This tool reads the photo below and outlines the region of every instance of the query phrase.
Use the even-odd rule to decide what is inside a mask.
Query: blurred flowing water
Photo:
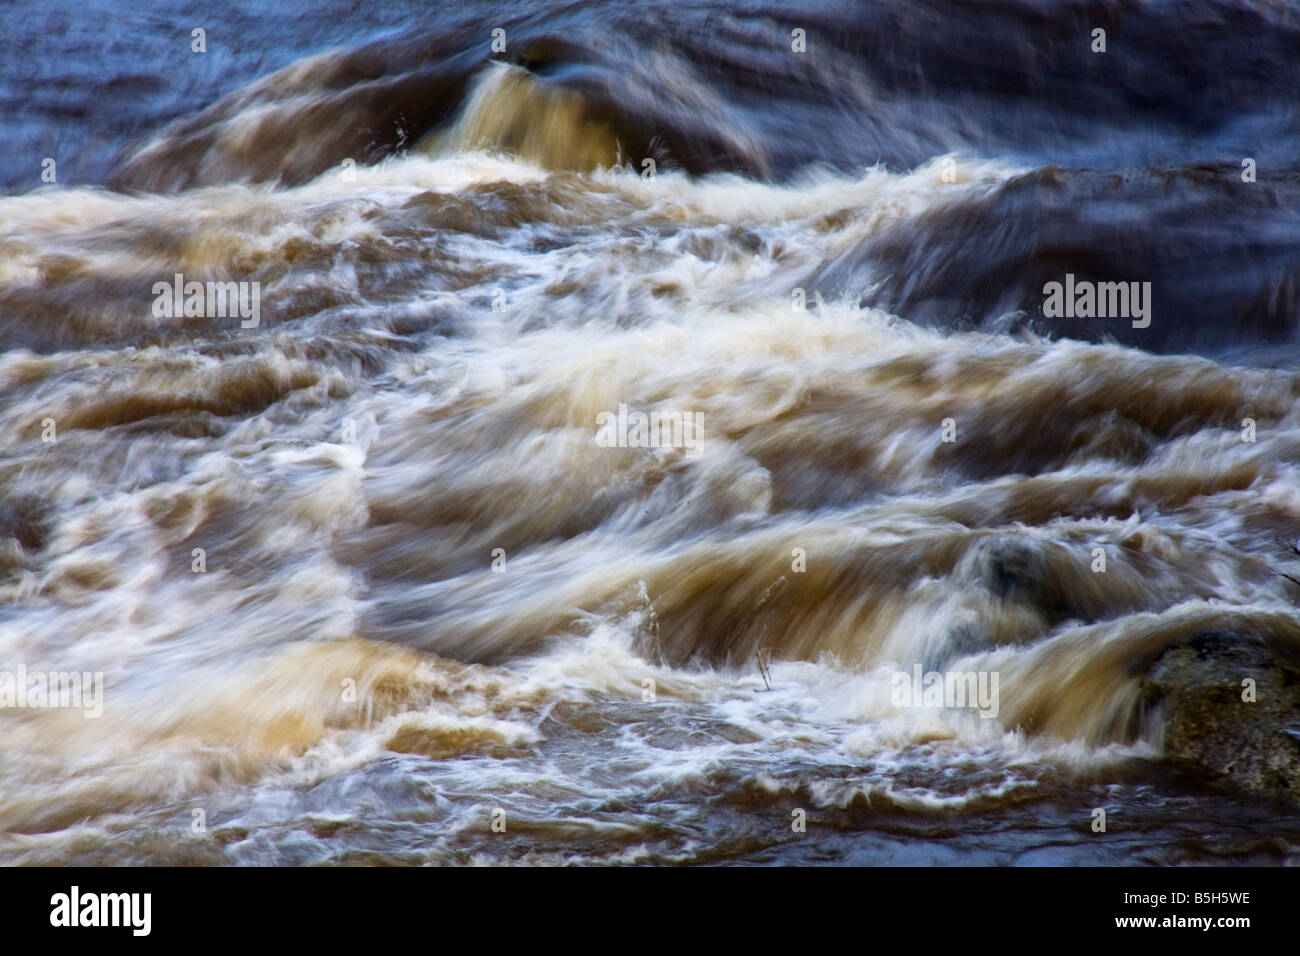
[[[22,1],[0,10],[0,183],[0,668],[104,673],[103,716],[68,709],[0,708],[0,859],[7,863],[1295,863],[1300,823],[1294,807],[1205,778],[1162,753],[1163,713],[1142,696],[1142,677],[1166,645],[1192,634],[1248,633],[1300,650],[1294,541],[1300,534],[1300,377],[1297,373],[1300,15],[1293,4],[1009,2],[421,4],[159,3],[141,8]],[[1043,284],[1065,277],[1151,283],[1151,324],[1044,316]],[[1000,675],[996,717],[968,708],[896,707],[894,674],[919,668]],[[260,318],[157,314],[153,286],[185,280],[259,283]],[[618,408],[700,416],[700,447],[605,447],[597,422]],[[43,158],[57,159],[57,183],[41,184]]]

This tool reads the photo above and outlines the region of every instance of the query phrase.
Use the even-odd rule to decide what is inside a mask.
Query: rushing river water
[[[1295,368],[1300,260],[1300,14],[1292,4],[890,0],[872,3],[370,3],[149,4],[128,11],[96,1],[6,5],[0,70],[0,513],[0,670],[103,674],[102,715],[38,706],[0,708],[0,861],[8,863],[1275,863],[1300,861],[1300,812],[1269,794],[1248,794],[1169,758],[1142,678],[1165,646],[1191,634],[1246,633],[1300,649],[1300,556],[1300,375]],[[1043,287],[1069,281],[1149,283],[1145,317],[1048,315]],[[993,707],[899,706],[897,676],[917,669],[998,676]],[[186,309],[188,281],[241,283],[256,311]],[[654,411],[686,426],[649,448],[607,430]]]

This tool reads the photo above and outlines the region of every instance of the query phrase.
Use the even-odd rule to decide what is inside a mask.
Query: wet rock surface
[[[1287,656],[1263,640],[1231,634],[1204,634],[1167,646],[1144,681],[1144,701],[1149,705],[1164,705],[1164,744],[1168,757],[1192,762],[1215,774],[1220,774],[1246,790],[1274,794],[1300,802],[1300,668]]]

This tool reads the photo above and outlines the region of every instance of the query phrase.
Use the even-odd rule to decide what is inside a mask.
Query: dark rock
[[[1170,757],[1190,761],[1250,791],[1269,793],[1300,801],[1300,668],[1263,640],[1238,635],[1211,633],[1172,643],[1165,648],[1145,679],[1142,692],[1147,705],[1164,705],[1164,749]],[[1246,678],[1254,680],[1254,701],[1244,699]]]

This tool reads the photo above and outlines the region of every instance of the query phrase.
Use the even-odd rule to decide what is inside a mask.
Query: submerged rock
[[[1248,791],[1264,792],[1300,801],[1300,668],[1263,640],[1231,634],[1209,633],[1167,645],[1147,675],[1142,691],[1147,705],[1164,704],[1164,747],[1169,756],[1190,761],[1216,774],[1221,774]]]

